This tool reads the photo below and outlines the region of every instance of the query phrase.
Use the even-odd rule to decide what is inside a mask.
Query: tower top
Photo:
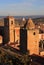
[[[24,21],[25,21],[25,18],[21,19]]]
[[[15,17],[11,16],[7,16],[6,18],[10,18],[13,19]]]
[[[30,17],[27,24],[27,28],[32,29],[36,28],[35,27],[35,24],[33,22],[31,18]]]

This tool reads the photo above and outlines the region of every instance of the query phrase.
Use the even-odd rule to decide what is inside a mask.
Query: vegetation
[[[0,49],[0,65],[29,65],[30,59],[28,55],[29,54],[25,54],[20,57],[17,53],[14,55],[11,54],[10,56],[9,53],[7,54],[8,53]],[[7,49],[6,48],[6,50],[7,50]]]
[[[4,53],[5,52],[0,50],[0,65],[13,65],[12,61],[10,57],[11,56],[9,56]]]

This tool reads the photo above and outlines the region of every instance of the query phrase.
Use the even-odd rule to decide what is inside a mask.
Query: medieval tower
[[[9,16],[6,18],[4,18],[4,39],[5,37],[4,42],[6,43],[11,42],[9,43],[13,42],[11,43],[15,42],[15,36],[14,38],[15,34],[14,25],[15,27],[14,18],[13,17],[9,17]]]
[[[27,25],[27,49],[29,50],[29,54],[39,54],[39,30],[35,28],[35,26],[32,20],[30,19],[29,18]]]

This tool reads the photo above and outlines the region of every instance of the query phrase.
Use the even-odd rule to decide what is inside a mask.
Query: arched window
[[[11,24],[13,24],[13,21],[11,21]]]
[[[34,31],[33,35],[37,34],[35,33]]]

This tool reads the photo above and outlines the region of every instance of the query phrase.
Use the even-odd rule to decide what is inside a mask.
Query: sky
[[[18,16],[24,16],[37,15],[44,15],[44,0],[0,0],[0,16],[7,16],[5,15],[9,16],[7,15]]]

